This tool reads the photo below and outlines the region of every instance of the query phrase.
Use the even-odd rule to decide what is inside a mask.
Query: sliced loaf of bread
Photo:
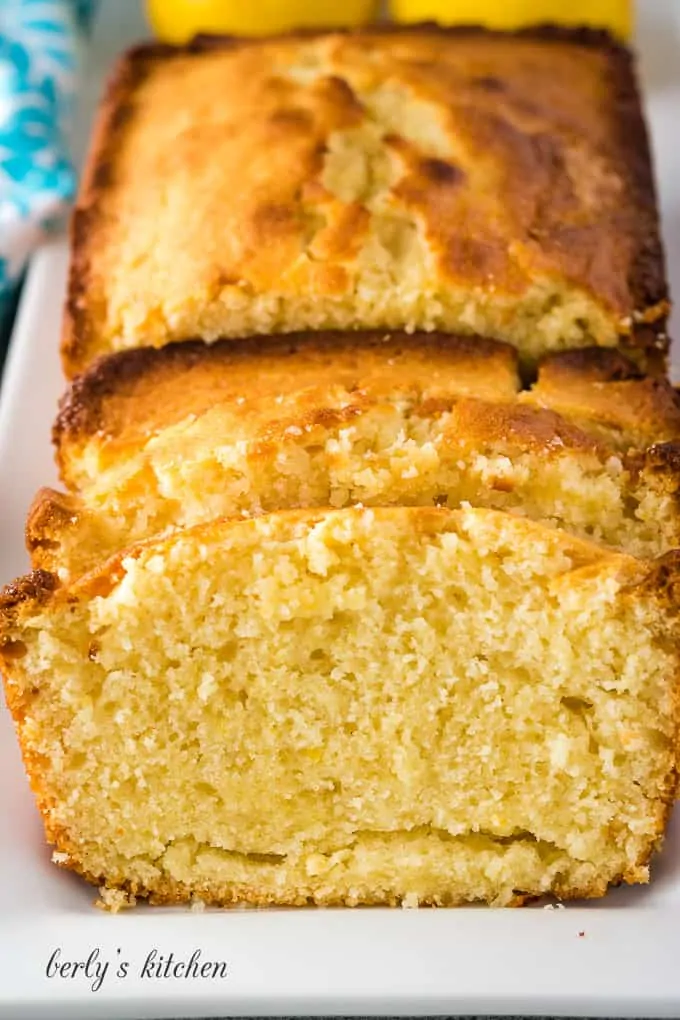
[[[64,399],[55,431],[58,461],[69,493],[42,490],[32,508],[26,532],[34,566],[70,578],[127,545],[162,532],[222,517],[298,507],[362,505],[471,505],[512,511],[640,556],[656,556],[680,544],[679,471],[680,403],[667,381],[645,377],[618,353],[593,349],[553,356],[542,362],[535,385],[522,389],[515,350],[501,343],[460,337],[383,333],[311,334],[208,345],[195,343],[127,352],[105,359],[77,381]]]

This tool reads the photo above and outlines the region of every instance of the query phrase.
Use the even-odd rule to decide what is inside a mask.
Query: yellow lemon
[[[372,19],[377,12],[378,0],[281,0],[147,0],[147,10],[150,23],[159,37],[166,41],[176,43],[186,42],[198,33],[218,33],[242,35],[263,35],[302,27],[336,27],[360,25]]]
[[[410,22],[434,19],[444,24],[469,23],[483,24],[491,28],[512,29],[533,23],[550,22],[566,25],[584,25],[607,28],[622,39],[627,39],[631,35],[633,26],[633,0],[391,0],[391,10],[396,20]]]

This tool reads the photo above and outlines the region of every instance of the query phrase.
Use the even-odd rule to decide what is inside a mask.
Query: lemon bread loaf
[[[72,577],[124,546],[170,528],[208,521],[215,517],[305,506],[470,504],[509,510],[643,556],[657,555],[680,544],[680,447],[680,404],[668,382],[644,377],[618,353],[596,349],[551,356],[541,364],[536,385],[521,391],[515,349],[501,343],[439,334],[308,334],[275,339],[184,344],[126,352],[106,358],[77,381],[63,401],[55,432],[60,469],[70,492],[41,491],[29,515],[27,538],[34,566]]]
[[[668,305],[648,145],[630,55],[603,33],[538,29],[513,35],[472,29],[446,31],[428,25],[395,32],[382,28],[260,40],[215,40],[181,48],[155,45],[138,48],[122,60],[101,111],[73,223],[73,253],[63,347],[65,369],[74,375],[100,354],[135,346],[306,329],[387,327],[476,333],[512,342],[528,362],[547,352],[570,347],[626,345],[643,363],[663,363]]]
[[[104,901],[114,905],[122,894],[167,902],[304,904],[514,902],[552,891],[563,897],[600,896],[611,882],[646,882],[650,856],[660,840],[676,787],[678,702],[677,554],[651,565],[500,511],[401,508],[275,512],[249,520],[211,522],[129,550],[71,586],[61,587],[54,576],[39,571],[5,590],[0,603],[0,647],[8,702],[18,728],[26,766],[57,860],[105,887]]]

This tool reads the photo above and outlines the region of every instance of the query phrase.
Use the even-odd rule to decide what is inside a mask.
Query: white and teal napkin
[[[76,191],[76,175],[70,160],[70,133],[83,45],[84,29],[92,4],[81,0],[0,0],[0,334],[4,315],[12,304],[14,292],[30,254],[50,230],[62,219]]]

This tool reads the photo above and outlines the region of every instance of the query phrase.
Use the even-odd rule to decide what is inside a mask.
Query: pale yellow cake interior
[[[140,549],[118,567],[114,561],[42,607],[21,605],[0,636],[13,666],[7,693],[18,714],[26,760],[41,763],[32,780],[61,860],[108,885],[167,900],[201,897],[213,902],[461,902],[480,899],[504,905],[525,894],[599,895],[612,880],[646,881],[648,856],[664,827],[674,760],[676,648],[661,635],[669,620],[652,586],[639,587],[649,567],[508,514],[466,509],[455,511],[399,508],[271,515],[240,522],[214,522]]]

